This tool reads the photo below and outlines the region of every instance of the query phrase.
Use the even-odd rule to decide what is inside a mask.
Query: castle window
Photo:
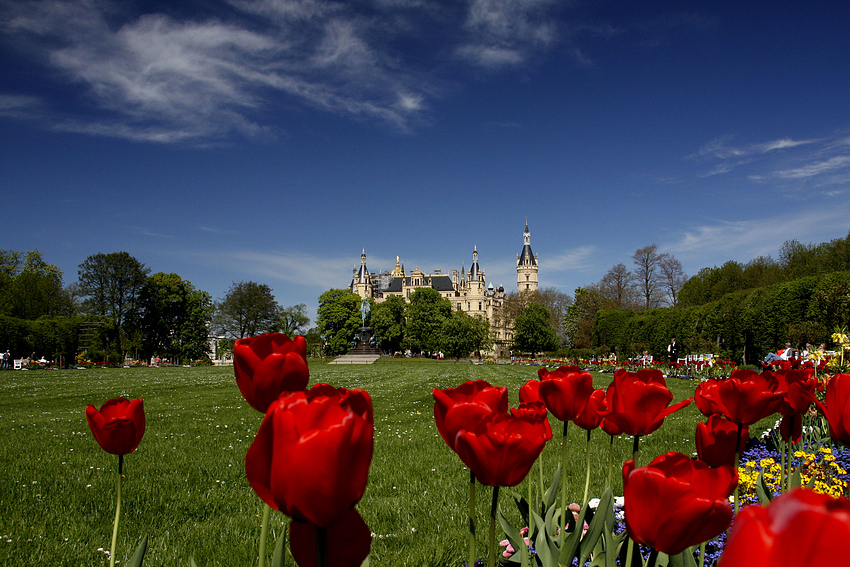
[[[526,281],[529,281],[529,276],[530,275],[526,274]]]
[[[480,311],[482,308],[482,304],[480,301],[478,304],[478,310]]]

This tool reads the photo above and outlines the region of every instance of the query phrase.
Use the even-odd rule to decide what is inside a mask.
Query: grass
[[[191,555],[200,567],[256,565],[262,505],[245,480],[243,458],[263,418],[242,399],[229,368],[129,368],[0,372],[0,565],[46,565],[55,566],[106,565],[114,513],[117,458],[99,448],[86,423],[84,408],[120,396],[144,399],[148,428],[137,451],[125,457],[123,500],[117,558],[122,565],[145,535],[151,536],[145,566],[186,566]],[[374,534],[371,563],[378,566],[455,567],[465,564],[467,515],[468,471],[441,439],[434,425],[432,389],[454,387],[469,379],[481,379],[509,388],[511,403],[516,405],[519,386],[536,376],[536,367],[386,359],[369,366],[335,366],[311,360],[311,382],[368,390],[375,409],[375,452],[366,493],[358,508]],[[693,433],[700,414],[693,404],[668,418],[660,430],[642,439],[640,465],[669,450],[693,454]],[[585,432],[572,425],[569,429],[568,491],[572,501],[581,500],[584,484]],[[591,497],[600,495],[606,483],[609,437],[599,430],[593,432]],[[554,437],[542,455],[547,483],[559,461],[562,425],[553,420]],[[614,493],[622,493],[621,463],[631,457],[632,441],[624,438],[614,440]],[[483,487],[479,492],[479,549],[483,551],[490,491]],[[668,379],[675,401],[693,396],[694,381]],[[526,495],[528,479],[516,488],[502,491],[501,510],[518,522],[510,496],[513,491]],[[287,525],[283,516],[273,512],[272,533],[276,538]],[[595,387],[606,387],[612,374],[594,374]],[[529,476],[538,490],[537,465]]]

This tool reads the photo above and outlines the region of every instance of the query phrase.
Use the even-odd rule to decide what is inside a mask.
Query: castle
[[[354,268],[349,289],[363,298],[373,298],[380,303],[393,294],[408,299],[416,288],[429,287],[450,301],[453,310],[463,311],[472,316],[482,317],[489,322],[494,343],[494,355],[501,357],[510,346],[512,338],[512,323],[499,315],[507,294],[503,286],[495,288],[492,283],[486,284],[485,271],[479,267],[477,245],[473,249],[472,264],[467,272],[463,263],[460,272],[453,270],[450,276],[437,271],[427,274],[417,268],[409,273],[405,272],[404,265],[396,257],[396,264],[393,270],[379,273],[371,273],[367,270],[365,248],[362,252],[360,269]],[[524,244],[521,253],[516,256],[517,292],[534,291],[538,290],[538,258],[532,251],[527,220],[523,235]]]

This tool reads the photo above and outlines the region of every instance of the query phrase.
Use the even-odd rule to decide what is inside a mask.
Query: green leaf
[[[195,561],[194,560],[193,556],[190,556],[189,563],[189,567],[198,567]]]
[[[557,499],[560,476],[560,464],[559,464],[553,476],[552,481],[549,487],[546,491],[543,498],[544,506],[544,510],[547,511],[554,506]]]
[[[283,567],[285,559],[285,545],[288,533],[288,531],[285,526],[277,540],[271,564],[271,567]]]
[[[558,563],[556,558],[558,554],[558,550],[557,545],[552,538],[554,531],[550,534],[550,530],[545,528],[538,533],[534,546],[543,567],[557,567]],[[540,525],[544,525],[543,519],[538,515],[532,511],[535,522]],[[545,526],[549,526],[548,522]]]
[[[789,490],[800,487],[802,484],[802,480],[801,473],[799,467],[789,476]],[[812,477],[808,486],[810,487],[814,485],[814,477]]]
[[[579,513],[579,516],[575,523],[575,528],[571,533],[566,536],[563,546],[560,550],[559,557],[559,564],[568,566],[572,564],[573,557],[575,558],[580,547],[582,536],[582,528],[586,517],[590,509],[589,504],[585,504]]]
[[[521,563],[523,567],[528,567],[528,563],[521,560],[527,558],[527,553],[523,554],[521,550],[524,546],[527,549],[520,533],[504,516],[500,510],[498,512],[498,520],[506,534],[508,540],[516,552],[509,560],[510,562]]]
[[[609,515],[613,517],[613,497],[612,490],[609,486],[604,492],[597,508],[597,511],[589,523],[587,532],[580,542],[580,550],[579,565],[583,565],[596,546],[607,523],[612,523],[612,521],[606,521]],[[581,533],[583,527],[583,523],[577,522],[574,533]],[[584,505],[589,510],[589,504]]]
[[[370,556],[367,556],[361,565],[361,567],[369,567],[370,565]]]
[[[147,547],[148,543],[148,536],[145,536],[127,563],[127,567],[141,567],[143,562]]]
[[[763,473],[764,472],[760,471],[756,479],[755,488],[759,501],[763,505],[768,505],[772,500],[772,493],[770,489],[767,485],[764,479]]]

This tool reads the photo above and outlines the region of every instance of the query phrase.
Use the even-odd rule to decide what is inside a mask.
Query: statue
[[[364,298],[361,303],[360,310],[361,318],[363,327],[366,327],[369,319],[370,319],[371,309],[369,302]]]

